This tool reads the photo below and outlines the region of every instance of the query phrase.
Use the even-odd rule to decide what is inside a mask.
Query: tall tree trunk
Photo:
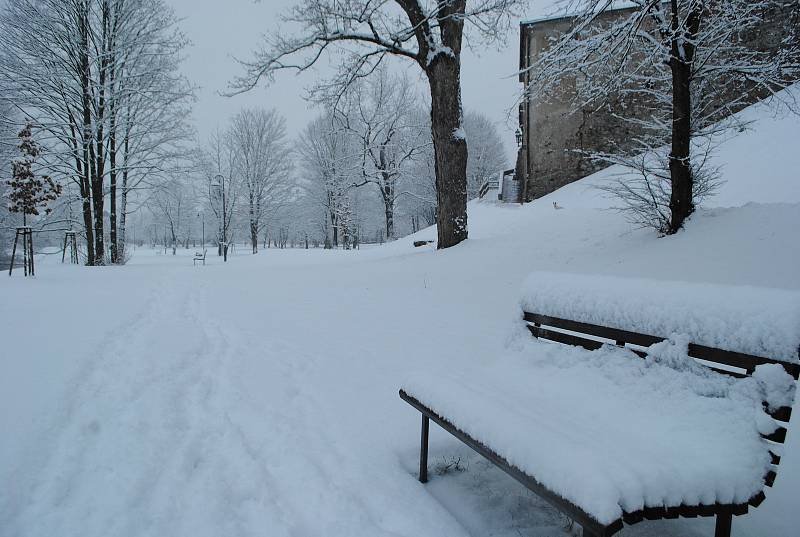
[[[256,221],[256,201],[253,194],[252,191],[249,195],[249,225],[250,229],[252,253],[256,254],[258,250],[258,225]]]
[[[94,226],[95,250],[95,264],[102,265],[105,259],[104,234],[104,194],[103,190],[104,182],[104,174],[102,170],[99,170],[95,167],[102,162],[102,157],[96,157],[93,144],[90,143],[89,151],[91,160],[96,164],[93,167],[91,178],[92,202]]]
[[[670,63],[672,82],[672,110],[673,116],[669,165],[671,181],[670,211],[671,215],[667,233],[672,234],[676,233],[695,209],[693,197],[693,186],[694,180],[690,158],[692,134],[692,96],[691,91],[693,62],[695,53],[695,39],[698,33],[703,8],[700,1],[684,20],[680,11],[678,0],[671,0],[672,19],[671,54]]]
[[[82,204],[82,215],[86,232],[87,250],[87,265],[93,265],[93,250],[91,247],[93,243],[93,238],[91,234],[91,225],[92,221],[91,212],[91,206],[89,200],[89,188],[87,178],[84,172],[84,163],[83,156],[77,134],[79,126],[70,113],[70,119],[72,123],[71,130],[71,141],[72,149],[75,161],[75,167],[78,178],[77,182]],[[72,229],[72,213],[70,205],[70,229]]]
[[[93,227],[93,222],[89,188],[83,184],[89,182],[82,179],[81,189],[83,221],[85,230],[86,240],[87,265],[91,266],[95,266]]]
[[[109,110],[109,192],[109,237],[111,262],[115,264],[120,263],[118,238],[117,189],[117,168],[116,164],[117,152],[117,136],[119,105],[118,100],[120,99],[118,83],[123,74],[124,63],[118,67],[117,39],[120,28],[120,10],[122,6],[121,1],[115,1],[113,9],[110,4],[105,4],[110,13],[108,26],[109,30],[108,44]]]
[[[391,241],[395,239],[394,228],[394,219],[393,208],[391,202],[385,203],[385,214],[386,232],[387,240]]]
[[[339,230],[337,219],[338,220],[337,216],[334,211],[331,211],[330,217],[331,221],[332,231],[332,245],[334,249],[338,248],[338,242],[339,238],[338,234]]]
[[[88,5],[85,1],[79,7],[80,61],[81,66],[82,112],[82,172],[81,185],[82,205],[87,245],[87,264],[91,266],[97,264],[95,253],[92,207],[90,199],[92,191],[91,177],[92,171],[92,160],[90,156],[91,137],[92,137],[91,99],[89,49],[89,20]]]
[[[95,257],[98,264],[103,264],[105,257],[104,232],[104,204],[105,148],[104,128],[105,124],[106,86],[109,63],[108,53],[109,45],[109,8],[107,0],[102,7],[102,43],[100,63],[98,70],[99,79],[98,88],[98,100],[94,151],[95,163],[92,179],[93,204],[95,224]]]
[[[119,232],[117,248],[117,257],[120,263],[124,262],[126,256],[127,222],[127,199],[129,187],[128,183],[129,179],[128,165],[129,159],[129,119],[125,126],[125,136],[123,142],[123,160],[122,183],[120,202],[119,227]]]
[[[117,124],[116,119],[117,109],[116,102],[115,69],[112,68],[110,75],[110,83],[111,93],[109,107],[110,124],[109,127],[109,163],[110,167],[109,174],[109,208],[110,252],[111,262],[115,264],[119,263],[118,252],[117,221],[117,169],[116,165],[117,147],[117,141],[116,134]]]
[[[468,234],[466,209],[467,201],[467,186],[466,173],[468,153],[466,140],[463,134],[463,118],[460,87],[460,58],[444,54],[438,54],[426,71],[430,85],[432,133],[434,142],[438,216],[438,249],[444,249],[455,245],[466,239]]]
[[[669,235],[676,232],[682,227],[685,220],[694,211],[694,205],[692,197],[693,183],[693,176],[690,159],[691,134],[690,109],[691,105],[689,83],[688,66],[681,62],[673,62],[672,71],[673,95],[673,117],[671,151],[669,159],[669,165],[671,180],[671,193],[670,204],[671,218],[668,231]]]
[[[124,263],[126,254],[127,238],[127,189],[125,185],[127,182],[126,173],[123,173],[123,186],[120,194],[119,221],[116,250],[116,254],[118,263]]]
[[[394,240],[394,206],[395,194],[394,190],[395,184],[395,176],[388,170],[387,157],[387,149],[386,145],[382,145],[380,149],[378,162],[380,167],[381,181],[380,187],[382,197],[384,202],[386,234],[387,240],[391,241]]]
[[[384,201],[386,234],[387,240],[391,241],[395,239],[394,220],[394,199],[395,195],[393,183],[393,179],[384,176],[384,183],[382,191]]]

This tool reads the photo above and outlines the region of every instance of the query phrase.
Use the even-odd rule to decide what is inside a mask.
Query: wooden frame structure
[[[32,235],[32,228],[28,226],[22,226],[17,228],[13,246],[9,269],[9,276],[11,276],[14,266],[17,248],[21,238],[22,246],[23,268],[25,277],[35,275],[34,258]]]
[[[79,264],[79,260],[77,244],[76,233],[75,231],[66,231],[65,234],[62,252],[62,263],[64,263],[67,250],[69,247],[70,253],[70,264]]]
[[[742,504],[685,505],[673,507],[652,507],[633,512],[624,512],[621,518],[609,524],[603,524],[579,507],[546,487],[535,478],[510,463],[491,448],[458,428],[446,418],[439,415],[412,395],[400,389],[400,397],[422,414],[419,477],[421,483],[427,482],[428,439],[430,419],[560,511],[582,526],[585,537],[609,537],[620,531],[626,524],[631,525],[646,520],[705,517],[716,516],[715,537],[730,537],[733,516],[746,514],[750,506],[757,507],[766,498],[763,490]],[[562,344],[581,346],[591,351],[609,343],[629,348],[640,357],[646,356],[645,348],[666,338],[648,335],[534,313],[524,312],[524,319],[533,336]],[[740,378],[751,375],[757,365],[779,363],[796,381],[800,375],[800,364],[791,364],[771,359],[694,344],[689,344],[689,355],[713,370]],[[780,444],[784,442],[792,410],[790,406],[769,410],[765,405],[765,409],[776,421],[783,422],[771,435],[761,435],[768,444]],[[770,450],[772,467],[763,478],[767,487],[773,486],[780,457],[776,450]]]

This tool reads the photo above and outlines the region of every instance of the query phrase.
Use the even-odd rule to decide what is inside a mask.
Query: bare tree
[[[218,231],[217,235],[218,253],[226,262],[230,244],[235,240],[235,216],[241,192],[241,182],[236,171],[236,159],[234,146],[229,138],[229,134],[218,129],[210,136],[207,148],[200,153],[206,185],[205,192],[205,203],[217,220]]]
[[[526,4],[525,0],[365,0],[299,0],[296,6],[285,14],[284,22],[302,30],[298,36],[272,34],[250,62],[245,63],[247,73],[233,82],[234,91],[248,91],[264,78],[269,79],[282,70],[309,70],[329,48],[345,51],[337,77],[316,87],[316,94],[339,95],[354,81],[369,75],[390,55],[414,61],[426,76],[430,86],[432,135],[435,148],[439,249],[456,245],[467,238],[467,145],[464,135],[461,95],[461,56],[465,24],[473,31],[472,42],[485,43],[503,39],[519,7]]]
[[[252,253],[257,253],[259,236],[266,223],[267,214],[278,208],[286,199],[289,187],[288,178],[292,165],[286,134],[285,120],[276,110],[244,109],[233,118],[227,135],[235,156],[233,172],[237,174],[243,187],[243,195],[247,196],[247,217]]]
[[[188,175],[177,172],[173,177],[159,185],[157,189],[152,192],[148,202],[150,210],[157,220],[163,221],[169,233],[169,242],[174,256],[179,243],[185,240],[190,231],[190,222],[194,214],[195,201],[193,196],[194,191],[188,181]]]
[[[385,224],[385,236],[387,240],[395,240],[395,210],[398,199],[406,193],[400,187],[409,170],[409,163],[421,149],[430,144],[430,135],[425,135],[425,130],[431,132],[426,122],[418,122],[418,117],[414,115],[414,96],[412,87],[406,78],[390,76],[384,68],[371,79],[354,83],[345,94],[334,114],[336,125],[345,135],[354,137],[358,154],[352,156],[360,161],[361,179],[353,186],[375,185],[382,201]]]
[[[112,89],[109,111],[108,141],[111,257],[114,263],[125,259],[126,228],[127,218],[130,212],[129,197],[132,193],[158,186],[160,181],[168,179],[177,166],[181,166],[188,154],[187,144],[194,132],[188,121],[194,97],[194,88],[179,72],[180,54],[188,42],[179,30],[176,15],[159,0],[116,0],[116,9],[125,10],[117,16],[122,19],[117,28],[112,55],[114,59],[109,77]]]
[[[324,216],[320,223],[325,236],[325,247],[330,248],[337,248],[346,234],[351,213],[350,204],[350,193],[356,181],[361,175],[359,148],[351,136],[343,136],[330,114],[324,114],[313,121],[304,129],[297,151],[303,171],[301,186],[310,200],[319,208]]]
[[[774,0],[630,0],[625,8],[607,16],[617,6],[611,0],[567,0],[565,11],[576,13],[571,28],[552,43],[529,72],[528,98],[545,98],[549,94],[570,92],[574,86],[575,109],[597,105],[610,97],[633,98],[646,102],[651,112],[649,119],[627,117],[639,133],[635,147],[591,156],[612,163],[621,163],[640,171],[640,180],[634,183],[628,175],[614,190],[635,221],[671,235],[681,228],[700,197],[710,193],[718,179],[712,168],[704,167],[714,147],[714,136],[733,124],[723,119],[757,98],[775,94],[800,76],[800,49],[796,28],[780,32],[774,47],[760,47],[753,35],[768,21],[797,21],[798,4]],[[626,109],[622,106],[613,112],[626,119]],[[668,156],[661,148],[669,145]]]
[[[467,176],[468,198],[472,199],[476,198],[482,185],[490,180],[498,178],[506,168],[508,163],[504,146],[495,124],[485,115],[480,112],[472,110],[466,110],[464,118],[465,131],[470,145],[469,157],[467,167]]]
[[[88,264],[103,264],[106,252],[104,216],[106,196],[110,195],[112,258],[117,259],[117,177],[122,174],[124,184],[132,175],[146,174],[154,167],[164,170],[165,146],[186,133],[185,112],[193,94],[191,88],[175,71],[185,40],[176,29],[177,20],[162,0],[8,0],[0,18],[0,94],[17,110],[34,119],[46,135],[41,141],[48,147],[47,159],[52,176],[69,178],[76,184],[81,200]],[[123,186],[121,227],[123,244],[125,206],[129,185]]]

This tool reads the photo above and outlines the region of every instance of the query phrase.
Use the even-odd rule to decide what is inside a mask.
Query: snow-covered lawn
[[[436,237],[432,229],[382,247],[353,252],[310,250],[266,250],[253,257],[240,250],[226,266],[210,251],[208,267],[192,267],[192,249],[174,257],[140,249],[127,267],[93,268],[61,266],[53,256],[39,263],[36,280],[0,277],[0,536],[56,536],[364,536],[563,535],[567,524],[559,515],[445,433],[432,428],[430,484],[416,482],[419,414],[399,399],[396,391],[409,374],[462,371],[496,362],[516,320],[522,282],[534,270],[800,289],[800,184],[799,119],[765,117],[754,130],[730,142],[720,154],[729,181],[717,199],[693,217],[685,232],[661,240],[649,231],[632,229],[598,192],[586,186],[607,176],[601,173],[524,207],[476,203],[470,206],[470,241],[445,253],[411,246],[412,239]],[[800,426],[794,422],[776,484],[761,507],[734,521],[734,536],[783,537],[796,533],[795,513],[800,489]],[[700,536],[714,533],[711,519],[643,523],[623,530],[622,535]]]

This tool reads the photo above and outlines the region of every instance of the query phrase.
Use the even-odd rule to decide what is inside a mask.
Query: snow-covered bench
[[[525,328],[537,339],[518,340],[515,349],[493,364],[446,375],[424,376],[405,382],[399,396],[423,414],[419,480],[427,482],[428,433],[430,419],[581,525],[585,536],[609,536],[638,521],[716,515],[716,537],[729,537],[733,515],[742,515],[765,499],[764,486],[773,486],[787,431],[800,364],[800,294],[784,290],[540,274],[529,279],[522,303]]]
[[[207,250],[205,248],[202,253],[196,251],[193,260],[193,265],[196,265],[197,261],[202,261],[202,264],[205,265],[206,259]]]

